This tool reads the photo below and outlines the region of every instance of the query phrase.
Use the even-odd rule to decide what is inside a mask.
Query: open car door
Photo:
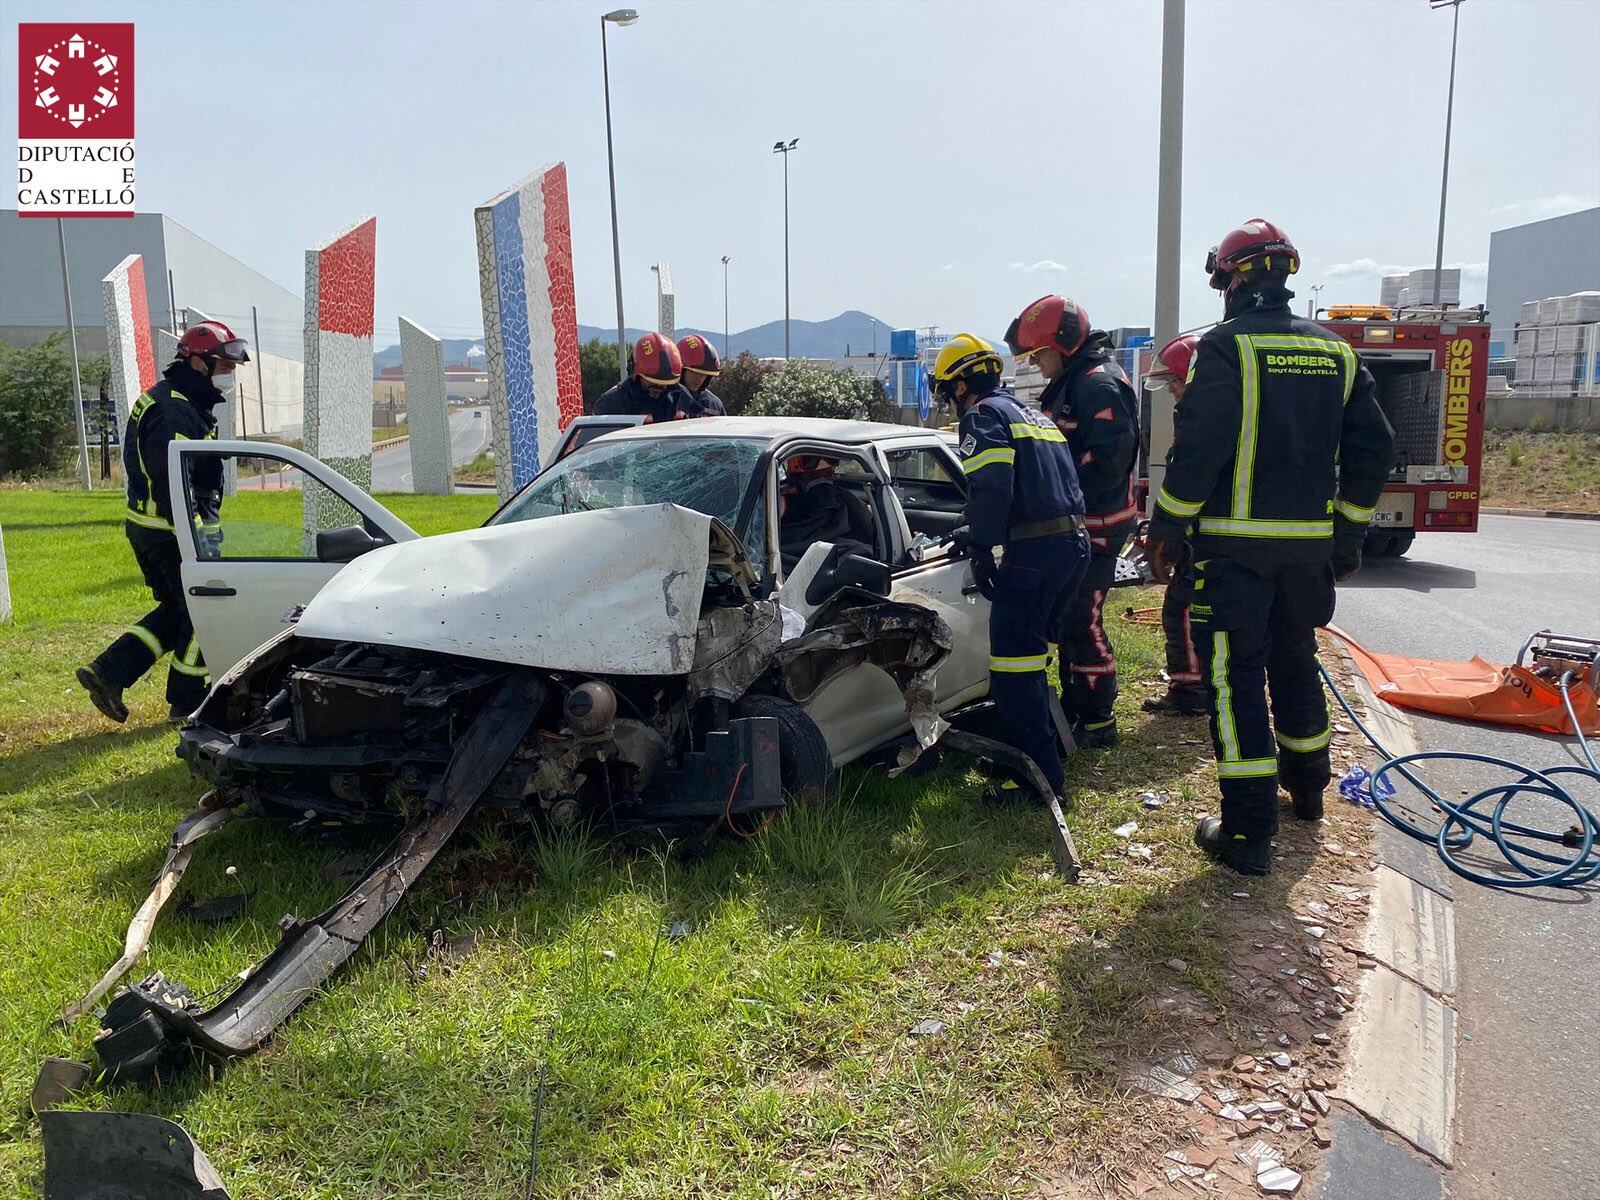
[[[418,537],[416,533],[356,485],[310,455],[288,447],[245,441],[175,440],[169,448],[169,483],[187,603],[204,659],[215,679],[294,620],[297,613],[347,561],[373,548]],[[193,480],[220,482],[229,459],[237,466],[237,495],[223,499],[219,524],[202,529],[193,499]],[[308,519],[305,500],[308,488],[316,509]]]

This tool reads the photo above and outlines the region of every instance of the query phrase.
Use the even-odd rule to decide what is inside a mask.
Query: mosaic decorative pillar
[[[304,446],[306,451],[364,489],[371,486],[372,404],[372,343],[374,331],[375,245],[376,217],[354,225],[306,255],[304,394]],[[304,486],[304,527],[309,540],[317,531],[335,526],[349,509],[309,479]]]
[[[413,492],[450,495],[452,489],[453,464],[441,340],[402,316],[399,323]]]
[[[13,617],[13,613],[10,593],[3,535],[3,529],[0,529],[0,625],[11,624]]]
[[[152,341],[144,267],[141,255],[134,254],[123,259],[102,281],[110,374],[110,390],[115,403],[116,427],[119,437],[126,426],[132,402],[158,380]]]
[[[668,264],[662,262],[657,264],[654,269],[657,275],[658,299],[658,311],[657,330],[669,340],[676,340],[675,329],[675,293]]]
[[[552,450],[562,429],[583,412],[566,173],[563,162],[542,168],[475,210],[475,216],[497,490],[502,502],[538,473],[543,455]]]

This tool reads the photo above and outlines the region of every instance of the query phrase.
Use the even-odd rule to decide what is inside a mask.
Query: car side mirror
[[[855,587],[875,595],[887,597],[891,589],[891,570],[888,565],[856,553],[851,553],[843,546],[834,548],[824,566],[815,575],[806,591],[807,604],[819,605],[846,587]]]
[[[375,537],[360,525],[347,525],[316,533],[316,561],[327,563],[347,563],[372,550],[389,543],[387,539]]]

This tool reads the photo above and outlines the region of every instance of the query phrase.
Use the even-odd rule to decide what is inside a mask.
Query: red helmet
[[[1173,380],[1186,381],[1200,338],[1198,334],[1184,334],[1173,339],[1156,351],[1151,367],[1144,378],[1154,386],[1163,386]]]
[[[676,344],[659,333],[652,332],[644,335],[637,340],[632,350],[632,374],[644,382],[665,386],[676,384],[682,373],[682,359]]]
[[[716,350],[708,340],[697,335],[691,334],[679,340],[677,345],[682,367],[686,370],[693,370],[706,375],[715,376],[721,372],[721,360]]]
[[[205,321],[188,328],[178,342],[177,357],[184,359],[197,355],[207,360],[221,359],[241,364],[250,361],[245,340],[237,337],[227,325],[219,321]]]
[[[1047,295],[1030,304],[1011,324],[1004,338],[1014,357],[1025,357],[1045,348],[1053,348],[1069,357],[1081,349],[1091,331],[1088,315],[1076,301],[1059,295]]]
[[[1249,272],[1259,262],[1263,269],[1283,268],[1291,275],[1299,270],[1298,252],[1285,232],[1264,218],[1254,218],[1226,234],[1219,244],[1210,250],[1206,263],[1212,288],[1219,291],[1226,290],[1228,275],[1234,272]]]

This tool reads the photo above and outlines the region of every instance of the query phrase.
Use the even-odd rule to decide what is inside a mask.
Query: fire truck
[[[1395,462],[1375,511],[1365,550],[1368,557],[1405,555],[1418,532],[1475,532],[1478,526],[1490,327],[1483,308],[1411,309],[1364,305],[1331,307],[1317,319],[1348,341],[1376,380],[1379,403],[1395,432]]]

